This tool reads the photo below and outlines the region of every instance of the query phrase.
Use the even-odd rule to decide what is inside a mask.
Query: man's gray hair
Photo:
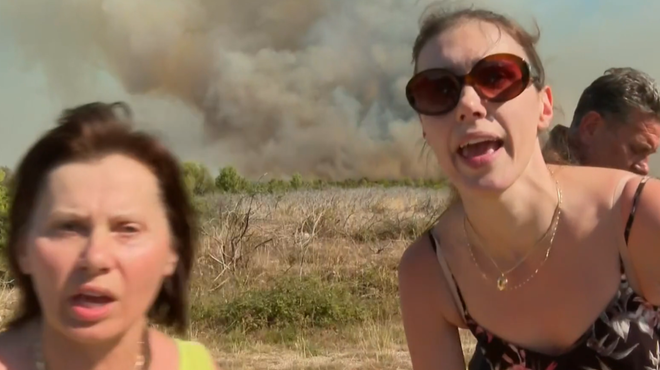
[[[660,96],[654,79],[642,71],[628,67],[607,69],[604,74],[591,83],[583,92],[576,107],[571,125],[571,131],[577,130],[584,115],[591,111],[597,112],[610,122],[616,122],[620,124],[628,124],[631,113],[638,112],[655,116],[660,119]]]

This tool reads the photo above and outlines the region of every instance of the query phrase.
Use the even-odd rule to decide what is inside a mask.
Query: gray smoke
[[[420,155],[422,142],[417,118],[406,104],[402,90],[411,72],[410,53],[421,12],[431,1],[405,0],[0,0],[0,23],[12,34],[27,65],[42,68],[48,79],[50,90],[65,105],[78,104],[98,95],[100,70],[120,85],[145,122],[163,133],[183,157],[197,157],[212,166],[232,164],[248,176],[285,175],[295,172],[324,178],[428,176],[435,173],[434,161]],[[542,26],[542,51],[559,105],[565,110],[562,119],[569,120],[575,101],[584,87],[606,68],[617,65],[632,65],[654,74],[658,53],[635,42],[634,31],[647,35],[655,26],[639,23],[660,6],[650,1],[637,1],[647,7],[620,13],[621,4],[601,4],[598,10],[563,0],[542,7],[523,0],[499,1],[496,8],[517,16],[526,25],[533,15]],[[572,23],[579,33],[561,36],[562,28]]]

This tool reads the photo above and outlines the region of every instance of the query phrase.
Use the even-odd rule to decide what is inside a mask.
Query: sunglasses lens
[[[417,75],[410,81],[406,89],[407,98],[413,109],[422,114],[429,114],[427,115],[440,114],[449,111],[455,106],[459,98],[461,90],[461,86],[456,77],[446,71],[436,70],[428,70]]]
[[[483,59],[475,65],[467,77],[468,81],[482,98],[492,102],[503,102],[513,99],[523,92],[528,85],[530,78],[530,71],[523,59],[515,55],[509,54],[494,54]],[[458,103],[463,85],[457,76],[446,70],[440,69],[432,69],[420,73],[413,77],[406,87],[406,94],[411,107],[420,114],[431,115],[439,115],[451,111]]]
[[[525,70],[521,60],[504,57],[494,57],[491,59],[485,59],[474,68],[471,73],[474,87],[482,97],[493,102],[503,102],[512,99],[521,93],[527,86],[529,76]]]

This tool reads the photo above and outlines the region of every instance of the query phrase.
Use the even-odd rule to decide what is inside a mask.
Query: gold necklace
[[[548,259],[550,252],[552,248],[561,213],[562,195],[561,187],[555,178],[557,193],[557,205],[554,212],[552,221],[548,228],[544,234],[527,253],[522,259],[511,268],[506,271],[503,271],[492,256],[491,257],[483,247],[482,250],[488,257],[501,274],[496,281],[498,290],[502,291],[506,289],[509,281],[506,276],[520,266],[531,254],[535,250],[537,245],[547,237],[552,229],[550,242],[545,254],[544,258],[541,263],[529,277],[521,283],[508,290],[513,290],[519,288],[531,280],[538,272]],[[489,280],[477,261],[472,250],[472,246],[469,240],[467,233],[466,222],[470,224],[476,236],[479,237],[465,214],[464,219],[463,226],[469,253],[473,261],[481,273],[484,279]]]
[[[148,370],[151,360],[151,351],[149,342],[148,327],[144,332],[142,340],[139,342],[141,349],[141,351],[138,356],[134,365],[134,369],[139,370]],[[44,359],[42,349],[42,345],[41,341],[37,341],[35,345],[35,366],[37,370],[48,370],[47,366]]]

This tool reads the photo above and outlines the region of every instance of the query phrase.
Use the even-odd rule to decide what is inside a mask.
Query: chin
[[[75,324],[69,323],[59,327],[62,334],[74,342],[91,344],[107,342],[114,339],[122,336],[128,329],[126,326],[109,320],[100,322],[88,324]]]
[[[451,167],[451,172],[446,172],[449,176],[450,181],[460,190],[470,193],[483,193],[498,194],[507,190],[516,180],[519,175],[516,170],[512,161],[502,158],[503,153],[499,153],[499,158],[494,159],[489,163],[485,163],[478,168],[467,166],[460,159],[455,157]]]
[[[506,176],[502,176],[502,174],[496,174],[491,172],[480,176],[471,176],[459,175],[457,179],[452,179],[452,183],[462,192],[488,194],[497,195],[507,190],[512,185],[513,181]]]
[[[499,194],[505,191],[509,188],[510,184],[508,183],[505,184],[501,181],[486,179],[479,179],[474,181],[466,186],[469,192],[473,192],[487,194],[492,194],[494,195]]]

